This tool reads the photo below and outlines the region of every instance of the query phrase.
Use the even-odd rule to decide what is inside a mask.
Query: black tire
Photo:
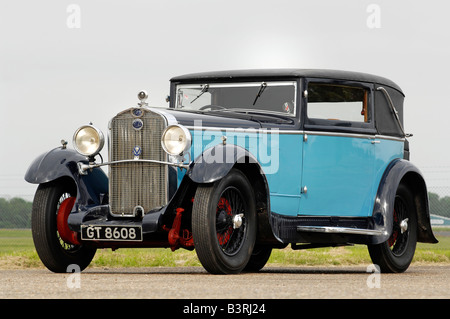
[[[263,268],[269,259],[272,251],[272,247],[264,246],[260,246],[256,245],[253,251],[249,261],[244,269],[244,271],[251,272],[257,272]]]
[[[52,182],[44,184],[40,184],[36,192],[33,203],[31,220],[32,234],[34,245],[40,259],[49,270],[58,273],[63,273],[67,272],[67,267],[72,264],[76,264],[82,270],[86,268],[90,263],[96,252],[95,248],[86,247],[82,245],[75,245],[64,242],[59,235],[57,228],[57,214],[59,206],[63,200],[69,197],[76,196],[76,190],[71,185],[60,182]]]
[[[398,273],[406,271],[410,264],[414,256],[417,240],[417,219],[413,197],[409,189],[405,185],[400,184],[397,190],[395,199],[393,217],[393,228],[391,236],[386,242],[375,245],[368,245],[369,253],[373,263],[379,266],[381,272],[388,273]],[[406,231],[401,231],[400,223],[407,219],[407,227]]]
[[[195,249],[198,257],[204,268],[212,274],[233,274],[240,273],[248,263],[253,250],[256,237],[256,217],[255,198],[251,184],[241,171],[233,169],[224,178],[210,185],[201,185],[197,188],[194,200],[192,216],[192,229]],[[242,224],[238,227],[236,216],[240,215]]]

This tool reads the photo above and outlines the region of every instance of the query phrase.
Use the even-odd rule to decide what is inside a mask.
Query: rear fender
[[[372,236],[370,244],[377,244],[387,241],[391,235],[393,224],[393,210],[397,188],[401,183],[407,186],[410,190],[413,196],[418,223],[418,242],[436,243],[438,242],[433,233],[431,228],[427,188],[423,177],[419,169],[409,161],[401,159],[396,159],[389,164],[385,171],[380,183],[375,201],[373,213],[374,229],[383,230],[383,235],[376,236]]]

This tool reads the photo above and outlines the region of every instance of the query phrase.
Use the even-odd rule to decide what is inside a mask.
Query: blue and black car
[[[195,250],[202,265],[209,273],[226,274],[260,270],[267,262],[273,249],[290,247],[297,249],[356,244],[367,244],[372,261],[384,272],[403,272],[408,268],[413,258],[417,242],[437,243],[431,229],[426,183],[419,169],[409,161],[410,149],[403,123],[403,92],[399,86],[386,78],[362,73],[330,70],[290,69],[209,72],[172,77],[168,108],[148,107],[146,91],[138,92],[140,103],[119,113],[110,120],[107,134],[108,160],[104,161],[100,154],[105,142],[105,135],[92,124],[82,126],[74,133],[72,150],[63,140],[63,145],[43,154],[32,163],[25,176],[27,182],[39,184],[33,204],[32,233],[38,255],[47,268],[55,272],[66,272],[68,265],[76,264],[82,269],[88,266],[98,248],[155,247]]]

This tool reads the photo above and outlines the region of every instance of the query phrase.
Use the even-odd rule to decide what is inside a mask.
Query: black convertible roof
[[[358,72],[337,70],[321,69],[251,69],[249,70],[237,70],[193,73],[174,77],[170,80],[175,82],[179,81],[181,82],[190,80],[191,81],[209,80],[210,81],[240,79],[245,79],[257,77],[284,78],[290,77],[325,78],[374,83],[390,87],[397,90],[403,94],[401,88],[394,82],[386,78],[370,74]]]

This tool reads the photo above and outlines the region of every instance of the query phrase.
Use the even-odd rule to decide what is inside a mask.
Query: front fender
[[[392,232],[393,222],[393,212],[396,193],[398,187],[402,182],[410,189],[413,195],[416,211],[418,223],[418,242],[438,243],[433,233],[431,228],[427,189],[425,181],[419,169],[409,161],[401,159],[396,159],[391,162],[386,169],[380,182],[375,201],[373,213],[372,215],[375,229],[384,230],[383,235],[377,236],[373,236],[371,244],[377,244],[388,240]]]
[[[25,174],[25,180],[30,183],[37,184],[46,183],[65,176],[73,178],[73,176],[78,175],[78,171],[77,162],[83,162],[87,163],[86,157],[83,156],[73,150],[61,147],[59,147],[38,156],[32,163]]]
[[[102,203],[102,194],[106,195],[108,192],[108,179],[105,173],[100,168],[96,168],[89,170],[87,175],[80,175],[78,169],[78,162],[88,163],[86,158],[73,150],[61,147],[58,147],[37,157],[32,163],[25,174],[25,180],[30,183],[39,184],[51,182],[63,178],[69,178],[73,181],[77,188],[77,199],[74,208],[96,204]]]
[[[231,144],[219,144],[206,150],[200,155],[195,160],[191,165],[187,173],[187,174],[191,180],[197,183],[212,183],[226,176],[228,173],[236,163],[255,163],[259,165],[255,157],[245,149],[239,146]]]

